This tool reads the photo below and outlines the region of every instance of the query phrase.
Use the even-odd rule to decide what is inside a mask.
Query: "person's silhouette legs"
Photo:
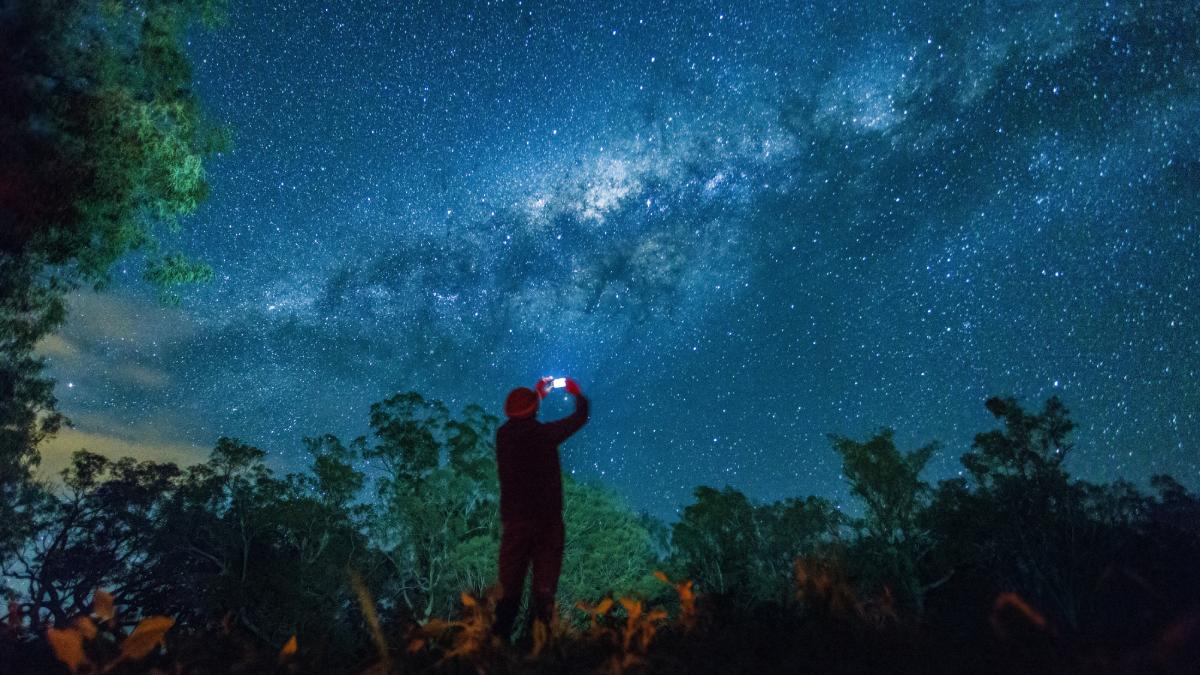
[[[544,523],[510,522],[503,524],[499,563],[500,569],[501,597],[496,606],[493,634],[509,641],[518,610],[526,574],[532,563],[532,593],[529,617],[529,626],[539,619],[549,628],[554,616],[555,598],[564,548],[564,526],[561,522]]]
[[[564,525],[560,522],[547,524],[540,527],[532,548],[532,584],[531,615],[533,619],[540,620],[549,628],[554,615],[556,590],[560,574],[565,541]]]
[[[502,534],[499,555],[501,598],[497,603],[492,632],[505,641],[509,640],[519,607],[524,581],[533,551],[532,528],[525,523],[510,522],[502,524]]]

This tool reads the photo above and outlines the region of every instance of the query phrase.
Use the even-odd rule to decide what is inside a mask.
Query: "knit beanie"
[[[532,389],[525,387],[519,387],[512,390],[508,395],[505,402],[504,409],[506,416],[510,418],[527,418],[535,415],[539,405],[539,399],[537,395]]]

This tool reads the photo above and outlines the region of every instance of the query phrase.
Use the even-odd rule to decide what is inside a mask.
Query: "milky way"
[[[233,127],[235,148],[209,164],[213,197],[174,245],[212,263],[218,277],[174,309],[155,308],[132,260],[105,298],[82,294],[63,338],[48,347],[64,411],[77,420],[78,441],[110,436],[147,455],[200,458],[219,434],[235,435],[268,449],[281,469],[301,466],[302,435],[364,433],[369,403],[410,388],[459,406],[478,401],[498,413],[504,392],[546,373],[574,375],[594,398],[593,422],[564,448],[564,467],[615,486],[637,506],[669,517],[699,484],[734,485],[756,498],[845,494],[826,433],[860,435],[891,425],[902,447],[940,440],[928,478],[954,476],[974,434],[994,425],[981,404],[991,394],[1013,394],[1032,408],[1057,393],[1080,423],[1070,469],[1087,479],[1141,481],[1166,471],[1196,486],[1200,432],[1200,336],[1195,317],[1200,279],[1200,12],[1188,3],[893,3],[878,7],[804,7],[797,3],[406,3],[234,3],[226,27],[191,42],[200,94],[213,115]],[[569,409],[554,399],[546,414]]]

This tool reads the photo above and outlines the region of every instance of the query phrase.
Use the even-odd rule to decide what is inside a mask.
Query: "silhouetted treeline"
[[[986,401],[999,426],[980,434],[962,460],[966,476],[931,485],[920,477],[937,444],[902,453],[886,429],[864,440],[830,437],[861,517],[849,518],[829,500],[811,496],[758,505],[733,488],[699,488],[664,542],[664,525],[633,512],[604,488],[566,480],[567,551],[559,597],[563,624],[584,629],[588,611],[606,598],[637,598],[641,608],[665,607],[678,622],[647,641],[637,667],[706,669],[727,662],[779,671],[921,662],[937,653],[943,672],[965,672],[985,653],[994,672],[1033,666],[1092,672],[1175,672],[1200,622],[1200,500],[1168,476],[1155,477],[1149,496],[1126,483],[1099,485],[1071,479],[1064,466],[1074,425],[1057,398],[1033,415],[1008,398]],[[345,443],[331,435],[305,440],[310,469],[280,477],[265,466],[263,451],[233,439],[221,438],[208,461],[187,468],[77,452],[60,485],[26,486],[35,497],[19,507],[33,526],[2,552],[8,607],[3,648],[15,663],[37,664],[48,631],[94,612],[97,588],[115,597],[114,636],[155,614],[173,618],[168,653],[201,671],[221,672],[257,653],[268,660],[294,635],[300,649],[291,668],[357,673],[379,659],[373,633],[400,648],[418,631],[461,613],[464,592],[487,612],[498,547],[497,488],[492,442],[497,420],[475,405],[454,416],[442,404],[408,392],[371,406],[371,435]],[[587,666],[596,649],[562,647],[549,658]],[[683,611],[680,590],[653,577],[660,569],[664,579],[690,580],[695,606]],[[404,658],[429,660],[433,642]],[[367,597],[378,622],[363,614]],[[578,638],[598,640],[599,627]],[[471,658],[489,653],[480,641]],[[615,617],[630,609],[612,604]]]
[[[778,551],[787,551],[799,561],[797,583],[808,577],[803,566],[833,564],[859,598],[874,597],[920,625],[923,632],[968,655],[1011,639],[1019,644],[998,662],[1016,667],[1011,658],[1031,658],[1024,666],[1096,672],[1166,672],[1200,660],[1200,501],[1171,476],[1153,476],[1149,495],[1127,482],[1098,484],[1071,478],[1066,468],[1074,425],[1061,401],[1052,397],[1037,414],[1026,411],[1012,398],[990,398],[985,404],[1000,426],[975,436],[971,451],[961,457],[965,476],[929,485],[920,474],[939,446],[935,442],[909,452],[898,451],[888,428],[863,441],[834,436],[830,440],[843,461],[843,473],[863,515],[852,519],[815,497],[755,507],[738,491],[701,488],[674,528],[673,570],[695,580],[701,589],[723,590],[736,605],[784,596],[791,589],[766,571],[778,569]],[[781,512],[791,515],[785,534],[778,530]],[[1190,651],[1178,649],[1190,639]]]

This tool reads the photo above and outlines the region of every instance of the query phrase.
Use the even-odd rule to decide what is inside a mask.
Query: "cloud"
[[[200,332],[200,325],[179,309],[164,307],[153,301],[116,293],[103,294],[84,290],[69,295],[67,323],[61,332],[47,337],[38,346],[38,352],[48,357],[51,375],[60,382],[59,396],[78,405],[86,395],[97,396],[102,392],[135,390],[149,396],[172,385],[175,364],[166,360],[163,355],[175,345],[187,343]]]
[[[149,433],[145,430],[136,430],[126,435],[117,435],[99,429],[122,428],[117,424],[110,424],[99,427],[84,425],[64,429],[39,447],[42,460],[38,472],[45,479],[57,479],[59,473],[69,465],[71,456],[76,450],[84,449],[104,455],[112,459],[129,456],[139,460],[159,462],[171,462],[183,466],[205,461],[209,451],[196,445],[163,438],[156,433]]]
[[[81,354],[78,346],[60,334],[55,333],[45,337],[36,345],[36,352],[40,355],[45,356],[56,362],[74,362],[78,360]]]
[[[126,343],[130,345],[141,345],[179,340],[194,334],[200,327],[190,316],[178,308],[163,306],[154,300],[121,293],[80,290],[70,296],[68,302],[68,321],[63,335],[77,343]]]
[[[56,470],[65,465],[71,452],[83,444],[92,444],[105,453],[127,452],[149,458],[180,459],[197,450],[180,439],[204,423],[179,413],[190,401],[190,391],[180,385],[195,381],[195,370],[206,368],[211,364],[197,364],[180,352],[206,334],[197,322],[178,309],[160,306],[156,301],[116,292],[104,294],[82,289],[68,297],[68,319],[61,332],[47,337],[38,346],[38,352],[48,358],[47,374],[55,379],[58,408],[79,426],[65,430],[45,447],[48,462]],[[171,432],[161,434],[144,420],[150,420]]]
[[[165,371],[161,369],[139,365],[135,363],[120,364],[114,369],[107,371],[113,380],[124,383],[136,388],[157,390],[166,388],[172,384],[171,376]]]

